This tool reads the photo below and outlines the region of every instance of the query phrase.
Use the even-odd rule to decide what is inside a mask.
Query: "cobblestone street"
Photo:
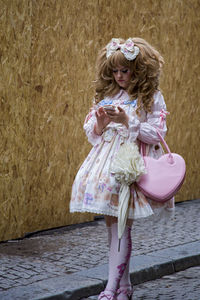
[[[1,263],[0,272],[0,291],[6,291],[12,288],[29,285],[50,278],[55,278],[62,275],[73,274],[79,271],[84,270],[107,263],[107,254],[108,250],[107,243],[107,232],[104,220],[100,219],[93,222],[81,225],[63,227],[63,228],[46,231],[31,235],[27,238],[0,243],[0,259]],[[133,248],[132,252],[132,256],[136,256],[142,254],[146,254],[150,252],[188,243],[200,240],[199,220],[200,210],[200,200],[195,200],[177,204],[175,215],[170,221],[161,220],[153,221],[150,219],[142,219],[135,221],[132,231]],[[138,287],[136,290],[139,293]]]

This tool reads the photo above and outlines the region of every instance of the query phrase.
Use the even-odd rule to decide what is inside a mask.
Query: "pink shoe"
[[[102,292],[101,292],[99,296],[98,295],[98,300],[116,300],[115,293],[115,292],[107,290],[106,290]]]
[[[132,299],[133,291],[132,287],[128,285],[129,286],[124,286],[120,287],[117,291],[117,298],[115,299],[120,300],[130,300]]]

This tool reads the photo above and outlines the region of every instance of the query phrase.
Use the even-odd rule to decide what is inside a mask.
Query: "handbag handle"
[[[172,154],[169,148],[169,147],[166,142],[162,136],[160,132],[157,128],[155,128],[158,135],[160,139],[160,140],[164,146],[168,153],[169,154],[168,158],[168,162],[171,164],[173,164],[174,163],[174,159]],[[141,141],[140,151],[142,156],[144,157],[145,155],[144,143],[142,142]]]

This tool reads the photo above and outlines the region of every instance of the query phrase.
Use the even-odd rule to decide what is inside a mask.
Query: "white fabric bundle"
[[[118,217],[118,237],[120,240],[123,234],[126,223],[128,212],[128,208],[130,196],[130,190],[129,186],[134,182],[136,182],[140,179],[141,175],[145,174],[146,172],[144,161],[142,157],[139,152],[138,147],[135,143],[126,143],[121,145],[119,150],[115,157],[111,167],[111,173],[115,174],[115,179],[120,182],[121,186],[119,194]]]

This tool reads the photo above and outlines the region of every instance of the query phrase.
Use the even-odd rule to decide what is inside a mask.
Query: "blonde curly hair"
[[[113,69],[120,66],[126,67],[131,70],[131,80],[129,85],[127,91],[132,100],[138,98],[137,107],[137,113],[139,114],[141,109],[143,109],[147,112],[151,112],[153,102],[154,102],[153,96],[156,91],[159,90],[159,81],[160,73],[162,66],[164,62],[163,58],[158,51],[142,38],[132,38],[134,45],[140,49],[139,53],[135,59],[131,61],[126,59],[121,51],[118,50],[112,54],[109,58],[106,58],[106,47],[103,48],[98,55],[96,67],[97,69],[96,73],[95,88],[96,92],[95,101],[96,104],[101,101],[104,97],[108,96],[113,97],[119,92],[120,88],[116,82],[113,75]],[[120,44],[126,42],[122,39],[120,39]]]

